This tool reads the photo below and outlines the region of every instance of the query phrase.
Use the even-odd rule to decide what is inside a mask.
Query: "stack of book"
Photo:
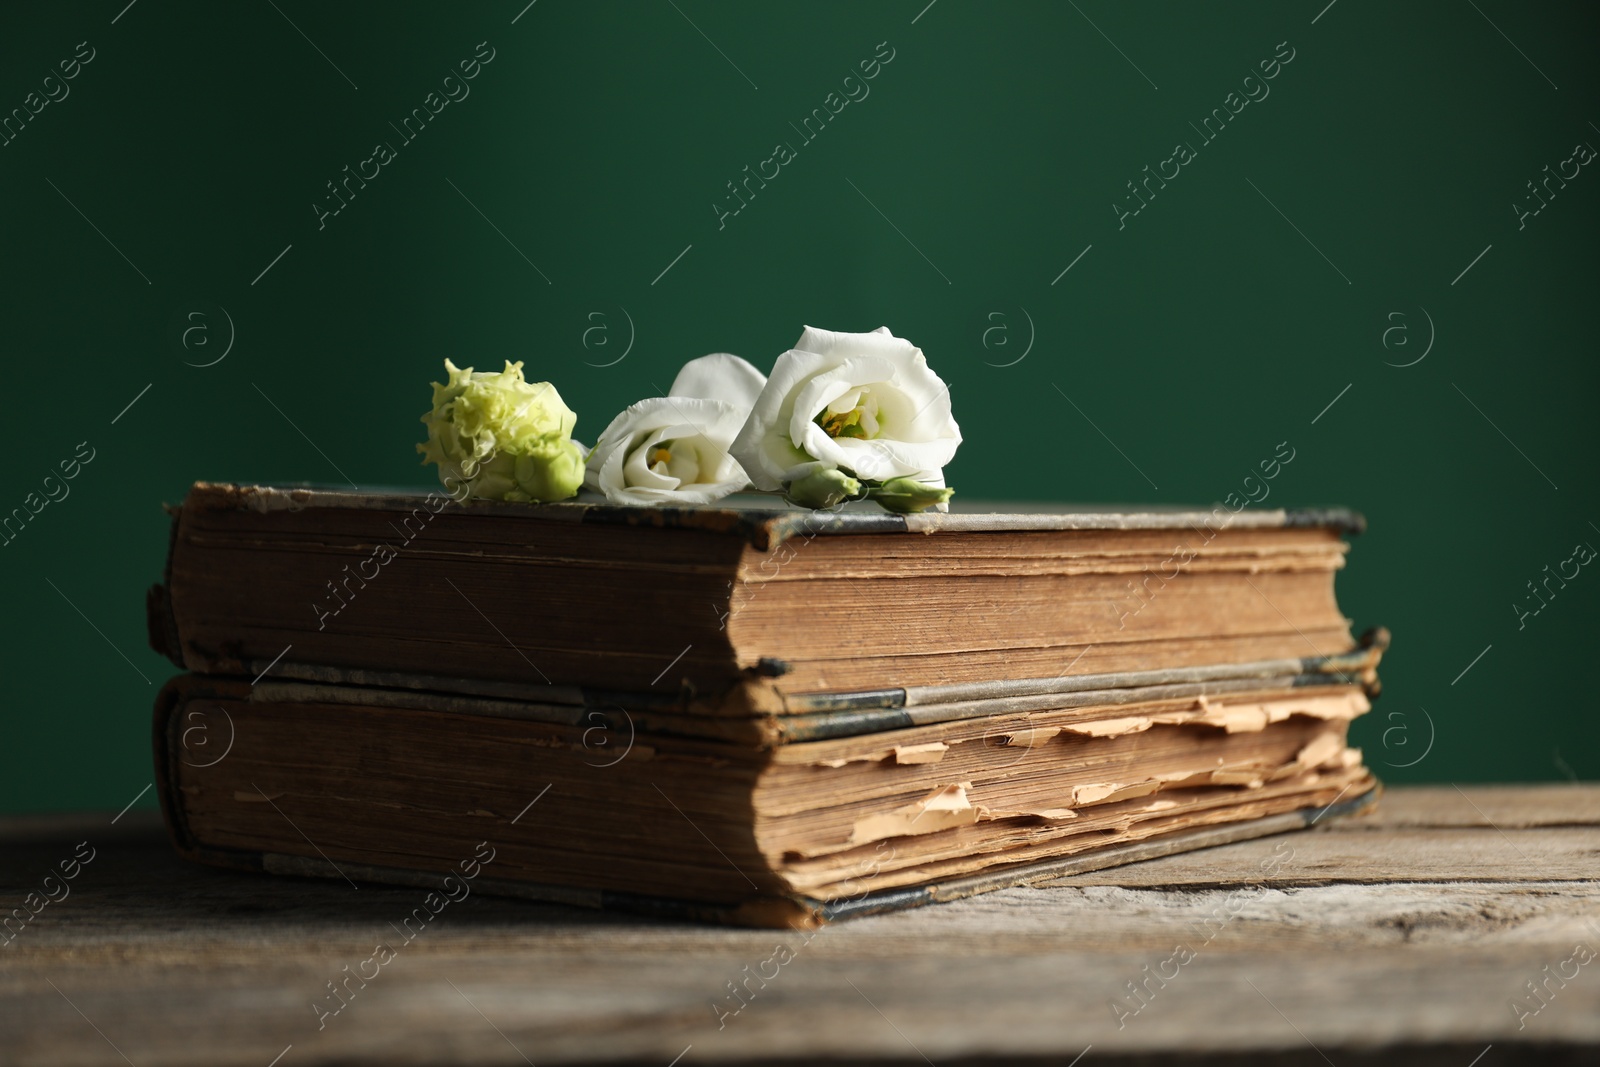
[[[356,492],[198,483],[176,511],[167,573],[148,598],[152,644],[186,671],[159,695],[153,739],[164,811],[179,851],[202,862],[282,873],[433,885],[472,862],[475,888],[538,899],[790,927],[939,900],[1306,825],[1370,805],[1378,788],[1346,731],[1375,694],[1384,630],[1355,639],[1334,598],[1334,577],[1362,520],[1350,511],[1063,510],[891,515],[872,509],[810,512],[757,501],[688,509],[458,502],[442,493]]]

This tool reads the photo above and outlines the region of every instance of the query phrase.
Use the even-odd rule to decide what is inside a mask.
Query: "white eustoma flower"
[[[638,401],[619,414],[601,435],[588,459],[584,485],[603,493],[611,503],[638,505],[707,504],[749,486],[749,478],[728,450],[767,379],[749,362],[731,354],[717,353],[689,361],[679,372],[667,396]]]
[[[794,349],[781,355],[731,449],[758,490],[780,490],[811,462],[818,461],[846,471],[860,479],[878,482],[910,476],[928,486],[944,486],[942,468],[951,460],[963,438],[952,415],[948,386],[930,369],[921,350],[882,327],[870,333],[835,332],[806,327]]]

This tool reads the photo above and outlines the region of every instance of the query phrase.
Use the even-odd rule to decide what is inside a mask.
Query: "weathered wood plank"
[[[1588,881],[1600,876],[1600,827],[1501,831],[1494,829],[1387,829],[1364,833],[1338,832],[1332,828],[1254,840],[1063,878],[1056,884],[1141,886],[1267,883],[1300,884],[1437,881]]]
[[[1375,811],[1358,819],[1333,824],[1339,831],[1405,827],[1474,827],[1497,826],[1504,830],[1550,826],[1600,826],[1600,784],[1569,783],[1542,785],[1476,785],[1392,788],[1384,793]]]
[[[624,1061],[697,1063],[834,1057],[876,1063],[1041,1057],[1065,1064],[1092,1043],[1083,1067],[1106,1053],[1279,1050],[1295,1062],[1352,1062],[1360,1048],[1383,1045],[1471,1050],[1458,1067],[1492,1041],[1500,1062],[1526,1062],[1537,1042],[1600,1046],[1600,959],[1576,964],[1575,944],[1600,951],[1600,834],[1548,797],[1496,790],[1466,791],[1501,829],[1468,820],[1449,790],[1391,790],[1392,825],[1317,830],[1196,853],[806,933],[707,928],[475,896],[448,906],[409,944],[394,929],[421,902],[424,891],[238,874],[188,865],[173,854],[157,828],[135,815],[0,826],[0,906],[13,907],[84,838],[99,849],[60,902],[49,904],[0,951],[0,1062],[58,1064],[155,1063],[265,1065],[291,1044],[279,1067],[324,1063],[544,1063]],[[382,940],[396,952],[364,985],[351,978],[346,1007],[321,1019],[312,1005],[329,982],[361,968]],[[1542,1003],[1526,985],[1544,980]],[[741,1002],[727,984],[745,981]]]
[[[494,1026],[536,1063],[629,1059],[666,1063],[691,1044],[700,1061],[754,1058],[780,1050],[812,1059],[831,1055],[907,1057],[916,1049],[935,1062],[981,1054],[1073,1056],[1091,1043],[1100,1051],[1294,1048],[1304,1039],[1329,1049],[1407,1041],[1600,1041],[1600,982],[1582,971],[1518,1032],[1510,1003],[1545,965],[1559,965],[1571,950],[1549,944],[1466,953],[1384,948],[1345,954],[1339,961],[1204,948],[1163,985],[1150,984],[1143,1006],[1126,989],[1172,957],[1168,948],[1145,953],[1058,951],[1019,957],[1010,953],[867,957],[834,949],[857,936],[841,926],[811,941],[778,935],[796,955],[764,985],[752,978],[742,1008],[724,985],[776,957],[771,944],[750,951],[689,954],[620,949],[554,952],[435,943],[409,946],[320,1030],[312,1001],[330,976],[366,957],[370,947],[333,937],[316,958],[288,964],[246,943],[234,947],[233,959],[177,968],[149,968],[137,983],[116,969],[70,962],[13,970],[4,981],[9,1010],[0,1037],[24,1062],[103,1063],[112,1059],[80,1011],[134,1062],[263,1064],[291,1043],[298,1063],[327,1063],[368,1056],[390,1063],[515,1062]]]

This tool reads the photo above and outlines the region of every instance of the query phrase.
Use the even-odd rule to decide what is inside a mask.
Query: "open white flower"
[[[757,489],[780,490],[816,460],[875,483],[908,476],[928,486],[944,486],[942,468],[951,460],[963,438],[952,415],[948,386],[929,368],[921,350],[882,327],[870,333],[842,333],[806,327],[794,349],[782,354],[731,449]]]
[[[634,505],[707,504],[749,486],[749,479],[739,462],[730,455],[729,448],[767,379],[745,359],[719,352],[690,361],[680,370],[667,396],[638,401],[619,414],[603,432],[588,458],[584,485],[604,493],[609,502]]]

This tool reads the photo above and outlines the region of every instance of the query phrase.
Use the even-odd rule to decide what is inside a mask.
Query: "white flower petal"
[[[813,460],[848,469],[863,478],[878,480],[939,470],[952,459],[961,441],[945,383],[929,368],[921,350],[882,327],[870,333],[842,333],[806,327],[795,348],[779,357],[768,381],[734,443],[733,451],[758,489],[776,490]],[[856,423],[867,437],[833,437],[816,422],[818,414],[846,414],[860,407]]]
[[[679,488],[679,479],[656,471],[650,455],[667,435],[666,428],[658,428],[643,437],[635,436],[624,448],[617,449],[615,455],[624,455],[619,469],[623,484],[632,487],[667,490]]]
[[[728,454],[728,447],[743,422],[744,408],[726,402],[692,397],[659,397],[640,401],[619,414],[601,435],[589,457],[585,484],[605,494],[611,502],[637,505],[710,503],[749,484],[742,468]],[[672,441],[673,459],[666,464],[666,474],[654,470],[649,451]],[[682,481],[692,453],[695,481]]]
[[[753,405],[766,383],[766,376],[746,360],[728,353],[714,353],[687,362],[680,370],[668,392],[672,397],[690,397],[728,402],[747,410]]]
[[[848,359],[827,370],[816,374],[795,392],[789,422],[790,439],[799,447],[808,448],[806,441],[813,437],[809,430],[826,436],[814,420],[837,400],[852,394],[859,396],[862,387],[889,388],[897,367],[892,360],[868,357]],[[844,411],[856,406],[852,402]]]
[[[786,434],[794,404],[792,392],[815,374],[831,368],[833,361],[815,353],[794,349],[779,356],[764,388],[752,408],[748,418],[733,443],[732,451],[756,488],[769,491],[781,489],[785,472],[809,459],[795,448]]]
[[[806,326],[799,341],[794,345],[796,349],[831,357],[834,364],[850,357],[876,355],[892,357],[918,351],[909,341],[893,336],[885,326],[868,333],[837,332]]]

